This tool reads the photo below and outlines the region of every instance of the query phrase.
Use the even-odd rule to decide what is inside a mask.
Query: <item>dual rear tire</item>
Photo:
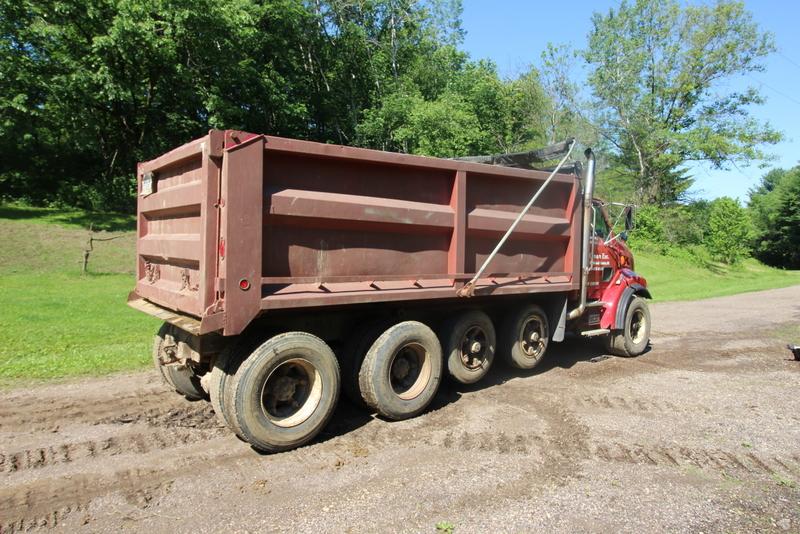
[[[365,404],[387,419],[400,420],[414,417],[423,411],[433,399],[441,382],[442,368],[442,353],[440,343],[433,331],[422,323],[414,321],[405,321],[392,326],[380,335],[367,351],[359,370],[358,379],[358,388]]]
[[[336,407],[340,392],[340,371],[337,359],[328,345],[318,337],[304,332],[289,332],[275,336],[260,344],[246,338],[221,354],[215,363],[210,381],[211,402],[219,418],[239,437],[257,449],[266,452],[278,452],[302,446],[316,437],[328,422]]]

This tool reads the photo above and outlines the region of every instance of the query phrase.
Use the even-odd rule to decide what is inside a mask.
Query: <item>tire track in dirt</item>
[[[95,422],[125,428],[122,432],[117,431],[112,435],[98,439],[52,444],[52,435],[45,437],[47,444],[14,451],[0,451],[0,473],[8,474],[60,464],[71,464],[125,454],[145,454],[154,450],[161,450],[206,440],[225,434],[225,429],[218,422],[210,406],[205,404],[185,406],[180,409],[168,409],[152,410],[141,413],[119,415]],[[140,426],[146,426],[154,430],[139,430]]]
[[[85,422],[95,422],[102,419],[128,413],[136,413],[161,408],[165,405],[179,407],[185,404],[185,400],[169,390],[163,389],[150,392],[143,391],[118,397],[100,398],[88,398],[70,401],[50,402],[44,400],[15,403],[9,403],[7,409],[0,410],[0,430],[8,432],[13,431],[30,431],[45,430],[68,423]]]
[[[0,534],[26,532],[35,529],[55,527],[63,523],[68,517],[81,512],[85,514],[84,522],[90,521],[89,506],[94,500],[108,495],[119,494],[130,504],[139,508],[146,508],[156,503],[157,497],[169,493],[175,480],[190,474],[194,477],[201,476],[207,471],[254,457],[255,453],[248,448],[232,448],[227,445],[221,449],[219,442],[211,449],[206,446],[193,448],[179,454],[170,454],[169,448],[159,449],[160,441],[156,439],[151,450],[127,450],[133,456],[125,459],[124,463],[136,462],[139,456],[149,465],[130,465],[112,472],[82,472],[36,479],[12,484],[14,474],[6,475],[4,487],[0,488]],[[190,444],[212,438],[206,430],[187,432],[181,436],[196,434],[185,443]],[[152,467],[152,454],[148,457],[140,455],[157,451],[165,453],[155,464],[166,467]],[[176,446],[183,445],[183,437],[169,439]],[[109,455],[113,454],[120,442],[109,449]],[[286,454],[303,454],[303,448]],[[47,466],[43,466],[42,475],[49,475]],[[98,466],[103,470],[103,463],[98,462]]]
[[[114,492],[120,492],[128,502],[143,508],[150,504],[158,490],[170,490],[176,471],[171,472],[164,470],[134,468],[122,470],[110,475],[80,474],[54,479],[41,480],[18,486],[8,490],[0,490],[0,532],[8,534],[27,531],[38,528],[59,526],[69,515],[79,512],[86,512],[91,501],[96,498]]]
[[[643,398],[636,396],[608,395],[603,393],[571,393],[560,395],[549,392],[543,392],[539,390],[519,389],[512,396],[503,391],[492,391],[482,392],[486,398],[494,399],[501,403],[524,408],[529,410],[533,406],[545,404],[549,406],[568,407],[573,409],[606,410],[622,411],[627,413],[648,415],[665,414],[698,414],[709,415],[714,412],[706,405],[697,403],[687,404],[679,404],[665,399]]]
[[[616,463],[673,467],[685,467],[689,466],[716,471],[743,471],[749,473],[762,473],[770,475],[782,473],[800,475],[800,465],[797,454],[790,454],[785,457],[769,456],[752,452],[744,453],[715,448],[704,448],[655,444],[627,444],[619,442],[604,443],[591,441],[587,442],[576,441],[571,443],[563,441],[557,446],[544,437],[524,434],[512,434],[488,432],[465,432],[457,433],[450,432],[434,443],[434,446],[464,452],[486,452],[502,454],[539,455],[547,462],[564,461],[597,460]]]
[[[711,410],[705,405],[680,406],[668,400],[644,399],[634,397],[612,396],[598,394],[573,397],[569,398],[569,403],[578,408],[621,410],[632,413],[650,413],[654,414],[675,413],[693,413],[712,414]]]
[[[9,452],[0,452],[0,474],[9,474],[34,469],[39,469],[59,464],[72,464],[126,454],[144,454],[157,450],[161,450],[207,440],[223,434],[223,429],[174,429],[172,430],[160,430],[111,436],[97,440],[89,440],[78,442],[72,442],[36,447]]]

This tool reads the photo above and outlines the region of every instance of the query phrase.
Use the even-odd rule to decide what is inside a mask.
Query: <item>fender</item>
[[[609,303],[603,310],[600,324],[600,328],[612,330],[622,328],[628,306],[635,295],[650,299],[652,297],[646,286],[646,280],[633,271],[626,269],[622,269],[614,282],[609,285],[603,294],[602,301]]]

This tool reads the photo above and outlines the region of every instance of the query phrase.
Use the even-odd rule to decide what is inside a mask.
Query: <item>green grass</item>
[[[646,278],[652,295],[656,301],[672,301],[693,300],[782,287],[800,284],[800,271],[788,271],[769,267],[751,259],[746,260],[737,266],[728,266],[703,260],[695,261],[685,253],[678,256],[666,256],[640,251],[634,253],[636,271]]]
[[[18,384],[23,381],[105,374],[140,368],[150,364],[150,346],[159,321],[126,307],[126,296],[134,286],[135,236],[132,216],[4,205],[0,207],[0,234],[4,236],[0,254],[0,384]],[[85,228],[90,224],[109,231],[96,233],[97,237],[123,236],[119,239],[96,243],[90,259],[88,276],[80,274],[81,262],[89,233]]]
[[[126,306],[125,299],[133,284],[133,276],[116,274],[83,276],[69,273],[3,275],[0,285],[0,382],[6,383],[23,379],[48,379],[86,375],[99,375],[140,368],[151,363],[150,349],[153,335],[158,326],[158,321]]]

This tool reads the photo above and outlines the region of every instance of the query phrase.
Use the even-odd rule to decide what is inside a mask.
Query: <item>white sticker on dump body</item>
[[[143,175],[141,185],[141,196],[145,196],[149,195],[153,193],[153,172],[148,172]]]

